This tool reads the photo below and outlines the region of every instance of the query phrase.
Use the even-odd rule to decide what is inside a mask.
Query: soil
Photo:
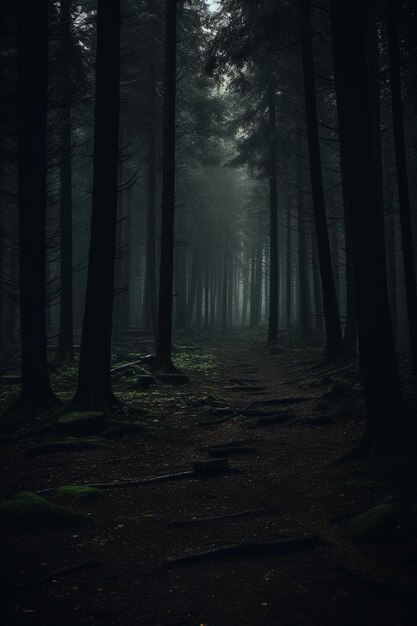
[[[403,626],[417,623],[417,541],[405,528],[416,477],[405,468],[379,466],[372,460],[333,466],[328,463],[347,451],[362,434],[363,418],[356,364],[330,372],[311,369],[320,352],[281,336],[278,353],[268,354],[263,336],[237,334],[226,338],[184,339],[176,356],[180,368],[191,381],[178,387],[159,384],[142,391],[134,388],[138,372],[124,367],[115,379],[115,391],[126,404],[115,417],[142,421],[148,432],[129,434],[103,448],[28,457],[25,452],[31,443],[25,440],[3,444],[1,498],[26,490],[36,491],[56,486],[137,479],[193,469],[193,462],[211,458],[204,447],[237,441],[229,465],[239,471],[129,487],[105,489],[101,498],[71,501],[73,509],[91,514],[92,524],[78,528],[42,528],[24,532],[12,529],[1,529],[2,585],[2,624],[9,625],[237,626],[376,625]],[[398,537],[389,543],[377,545],[350,541],[345,530],[350,519],[390,493],[395,496],[398,519]],[[166,563],[168,558],[243,542],[265,542],[317,534],[318,543],[298,552],[280,556],[229,556],[218,560],[177,564]],[[290,420],[250,429],[257,417],[238,413],[256,400],[305,397],[313,398],[290,406],[255,405],[264,411],[291,411]],[[25,425],[25,418],[5,409],[2,422],[10,432]],[[74,370],[55,374],[64,398],[69,397]],[[242,516],[180,524],[171,523],[224,515],[252,509],[267,509]],[[335,380],[348,382],[340,399],[332,388]],[[5,406],[16,391],[12,386],[1,394]],[[130,343],[130,357],[119,355],[118,363],[137,357]],[[353,487],[351,480],[365,481],[363,488]],[[62,503],[58,496],[48,494],[48,500]],[[256,390],[244,392],[245,385]]]

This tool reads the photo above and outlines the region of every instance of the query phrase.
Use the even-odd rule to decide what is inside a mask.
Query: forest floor
[[[35,438],[3,443],[0,497],[65,485],[122,481],[191,470],[194,461],[210,459],[206,446],[220,447],[233,441],[235,449],[211,453],[230,457],[230,466],[237,471],[197,475],[179,480],[103,489],[100,497],[65,501],[53,492],[44,495],[50,502],[70,504],[73,510],[90,514],[89,524],[61,528],[2,528],[0,543],[3,568],[2,595],[2,625],[136,625],[140,626],[375,625],[405,626],[417,623],[417,541],[416,474],[406,467],[381,467],[370,461],[333,466],[328,464],[350,448],[363,431],[363,412],[356,366],[328,371],[312,369],[319,357],[319,348],[308,348],[283,335],[277,354],[268,354],[263,335],[237,333],[228,337],[177,338],[176,363],[191,379],[185,386],[154,385],[144,392],[137,389],[138,368],[128,366],[115,373],[115,391],[126,404],[117,414],[118,419],[141,421],[144,431],[109,440],[103,448],[31,455],[28,451],[40,441]],[[168,558],[244,542],[267,542],[308,535],[318,536],[318,542],[287,555],[223,556],[217,559],[171,564]],[[350,540],[347,530],[350,520],[387,496],[395,505],[396,536],[379,544]],[[26,418],[6,408],[19,391],[16,385],[2,386],[2,432],[9,435],[27,425]],[[71,397],[77,369],[70,367],[55,371],[53,385],[64,399]],[[115,366],[134,361],[146,346],[129,337],[128,350],[115,355]],[[289,410],[280,423],[263,425],[251,411],[278,413]],[[259,404],[259,400],[310,398],[291,405]],[[215,517],[243,512],[247,514],[221,519]]]

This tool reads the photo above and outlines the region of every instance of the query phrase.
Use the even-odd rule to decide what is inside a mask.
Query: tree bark
[[[268,346],[276,345],[278,341],[278,205],[277,182],[277,152],[276,129],[276,116],[275,87],[271,78],[268,88],[268,106],[270,137],[268,160],[269,177],[270,227],[269,264],[270,265],[269,280],[269,307],[268,330]]]
[[[298,227],[298,287],[300,331],[301,337],[306,338],[311,337],[310,285],[307,258],[306,218],[305,213],[303,186],[303,175],[301,159],[297,159],[297,205]]]
[[[98,0],[97,13],[96,90],[95,104],[94,159],[92,210],[89,257],[86,293],[86,300],[82,333],[78,382],[78,387],[74,401],[96,408],[107,407],[114,402],[111,380],[111,345],[114,287],[115,251],[116,244],[118,180],[119,136],[119,87],[120,65],[120,0]]]
[[[48,406],[54,399],[50,385],[47,359],[46,308],[46,243],[45,239],[46,211],[47,136],[48,33],[48,0],[19,0],[18,7],[18,154],[19,194],[19,246],[22,379],[21,402],[31,406]]]
[[[163,170],[161,224],[161,248],[158,321],[155,367],[158,371],[175,371],[172,361],[172,308],[173,286],[174,234],[175,194],[175,184],[176,102],[176,57],[177,35],[177,8],[178,0],[166,0],[165,64],[164,96],[163,137]]]
[[[147,207],[146,230],[145,305],[145,323],[152,328],[155,338],[157,329],[157,311],[156,248],[156,174],[157,170],[156,157],[156,77],[154,39],[156,32],[155,16],[151,16],[150,33],[147,82],[148,91],[147,150]],[[152,3],[149,3],[148,11],[152,11]]]
[[[331,0],[331,7],[335,82],[339,122],[339,133],[344,169],[353,246],[353,258],[358,318],[360,368],[364,391],[367,418],[364,436],[364,449],[368,450],[371,446],[383,453],[390,453],[404,448],[407,440],[411,444],[409,424],[400,385],[387,292],[383,213],[380,170],[382,165],[376,161],[380,152],[375,144],[378,140],[374,129],[375,101],[371,77],[372,31],[374,27],[371,3],[357,0]]]
[[[417,291],[414,252],[412,233],[410,202],[408,182],[407,165],[401,85],[399,40],[398,25],[398,0],[387,0],[387,14],[390,63],[390,77],[395,150],[399,206],[405,285],[412,363],[414,373],[417,374]]]
[[[313,53],[310,7],[310,0],[300,0],[301,33],[302,37],[302,56],[306,111],[310,170],[319,263],[322,291],[326,341],[326,347],[325,362],[336,360],[345,356],[334,277],[332,266],[323,183],[320,145],[319,140]]]

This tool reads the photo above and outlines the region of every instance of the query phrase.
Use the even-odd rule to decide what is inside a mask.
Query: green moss
[[[84,524],[92,520],[84,514],[78,513],[68,508],[52,504],[44,498],[33,492],[25,491],[17,494],[11,498],[0,503],[0,526],[29,530],[45,526],[52,527],[62,527],[80,524]]]
[[[55,494],[60,496],[69,497],[74,499],[95,498],[102,496],[102,491],[96,488],[78,485],[68,485],[64,486],[60,486],[55,490]]]
[[[90,412],[73,412],[62,415],[58,420],[58,423],[63,424],[81,420],[88,420],[93,418],[102,417],[104,413],[100,412],[96,412],[92,411]]]
[[[396,530],[396,523],[393,504],[384,503],[380,503],[356,517],[350,522],[347,533],[350,538],[357,541],[362,541],[372,543],[383,543],[391,541],[394,538]]]
[[[56,424],[55,429],[58,433],[79,436],[91,436],[100,434],[106,426],[106,418],[102,412],[73,412],[64,415],[59,418]]]

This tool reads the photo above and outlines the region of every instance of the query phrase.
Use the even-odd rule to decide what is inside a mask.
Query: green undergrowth
[[[69,508],[51,503],[44,498],[34,492],[29,491],[25,491],[17,494],[7,500],[0,502],[0,525],[7,528],[14,528],[22,530],[30,530],[42,527],[63,527],[86,524],[92,521],[91,517],[83,513],[79,513]]]

